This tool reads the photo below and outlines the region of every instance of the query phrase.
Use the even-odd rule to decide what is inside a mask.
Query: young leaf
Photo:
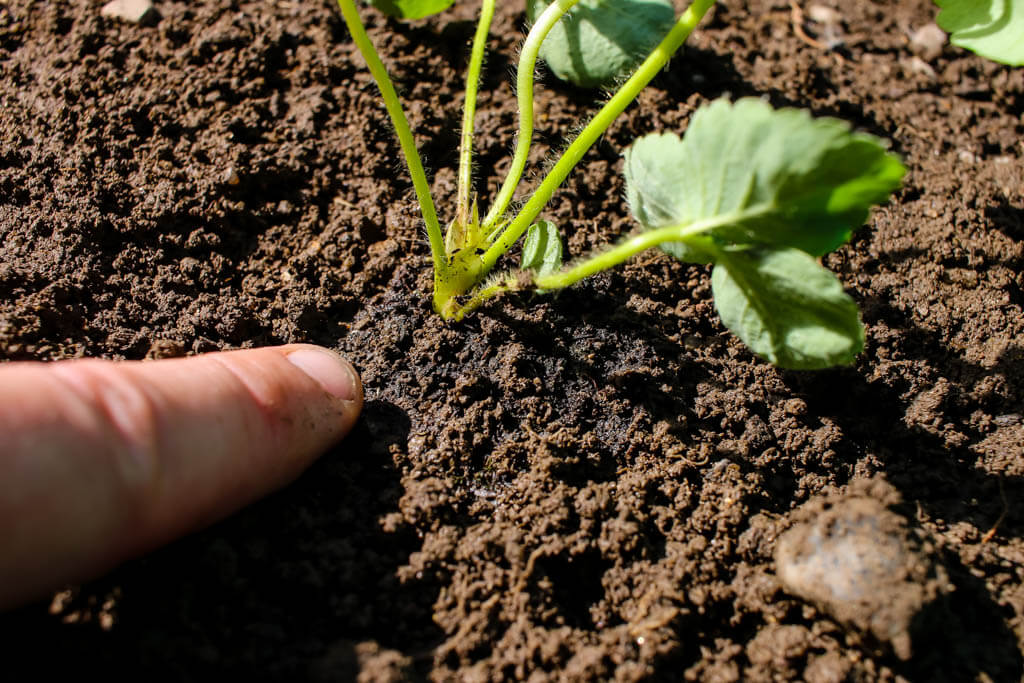
[[[543,220],[529,227],[524,243],[522,252],[521,269],[533,271],[538,275],[546,275],[556,271],[562,266],[563,252],[562,243],[556,226],[551,222]]]
[[[580,0],[550,32],[541,47],[540,54],[553,73],[561,79],[582,87],[595,87],[606,84],[625,74],[642,61],[670,30],[675,22],[675,11],[670,0]],[[531,22],[550,4],[547,0],[527,0],[527,15]]]
[[[724,324],[756,353],[778,366],[791,369],[818,369],[851,363],[864,346],[864,332],[856,304],[844,291],[838,279],[808,254],[795,248],[763,246],[721,253],[712,272],[712,287],[715,305]]]
[[[951,34],[951,42],[989,59],[1016,66],[1024,65],[1024,2],[1018,0],[934,0],[941,9],[936,21],[940,28]]]
[[[626,154],[627,197],[634,216],[647,228],[689,224],[701,220],[716,219],[720,222],[710,235],[719,245],[763,243],[797,248],[816,256],[831,251],[848,240],[853,230],[864,223],[871,205],[885,201],[897,186],[906,170],[896,156],[887,153],[881,141],[869,135],[851,132],[844,122],[829,118],[812,119],[808,113],[794,109],[774,110],[762,100],[746,98],[733,103],[721,98],[697,110],[682,140],[672,133],[648,135],[634,143]],[[684,253],[685,260],[707,261],[707,256]]]
[[[368,0],[368,3],[389,16],[406,19],[417,19],[439,13],[452,5],[455,0]]]

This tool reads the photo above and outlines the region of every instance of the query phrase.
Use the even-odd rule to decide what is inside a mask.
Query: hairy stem
[[[472,150],[478,87],[489,30],[493,19],[496,0],[483,0],[478,24],[472,45],[470,62],[467,73],[458,180],[456,217],[464,226],[470,218],[470,196],[472,180]]]
[[[567,287],[585,278],[623,263],[642,252],[667,242],[684,242],[704,251],[715,248],[703,234],[723,225],[735,222],[736,216],[730,215],[683,225],[669,226],[646,231],[627,239],[608,249],[557,272],[535,277],[532,283],[539,289],[557,289]]]
[[[519,129],[517,135],[514,156],[508,173],[498,194],[483,221],[485,228],[490,227],[503,216],[510,203],[524,171],[533,134],[533,104],[534,78],[537,58],[540,47],[544,39],[553,27],[578,0],[555,0],[542,12],[529,32],[523,44],[517,69],[517,96],[519,112]]]
[[[589,149],[662,68],[685,41],[716,0],[694,0],[677,21],[673,28],[634,73],[609,100],[572,142],[537,188],[526,204],[482,257],[483,271],[487,272],[492,269],[500,256],[508,251],[536,219],[540,212],[548,203],[556,190]]]
[[[337,0],[342,15],[354,42],[364,58],[377,84],[400,143],[414,187],[428,235],[436,274],[447,272],[442,234],[431,195],[428,181],[408,122],[392,82],[377,52],[369,38],[357,10],[354,0]]]
[[[488,300],[506,292],[513,291],[516,287],[516,282],[515,277],[511,276],[499,278],[485,285],[474,291],[472,296],[466,303],[459,307],[446,318],[447,319],[457,322],[461,321],[468,313],[474,310]]]
[[[642,252],[667,242],[683,242],[714,259],[721,255],[721,250],[707,234],[726,225],[738,224],[769,212],[774,208],[769,205],[759,205],[742,210],[693,222],[660,227],[642,232],[588,258],[583,259],[556,272],[545,275],[528,275],[524,280],[522,272],[518,277],[511,273],[493,277],[490,282],[478,288],[462,306],[452,308],[445,315],[446,319],[459,320],[486,301],[504,292],[526,289],[549,290],[565,288],[585,278],[623,263]]]

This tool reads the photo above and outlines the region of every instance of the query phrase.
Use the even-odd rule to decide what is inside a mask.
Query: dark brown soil
[[[799,37],[787,0],[725,3],[592,152],[549,209],[575,255],[628,231],[619,155],[638,133],[683,129],[697,105],[721,94],[751,95],[837,117],[890,140],[910,169],[905,188],[844,248],[826,259],[862,306],[869,342],[855,368],[813,373],[782,372],[754,358],[718,323],[705,270],[654,253],[556,296],[498,299],[460,325],[445,325],[429,311],[429,262],[415,203],[374,86],[330,2],[158,2],[159,20],[139,26],[100,17],[100,0],[69,3],[2,0],[0,13],[0,358],[157,357],[306,340],[342,350],[363,372],[368,400],[358,431],[293,486],[225,522],[79,588],[0,618],[0,678],[48,680],[61,673],[142,680],[476,680],[1020,680],[1024,671],[1024,314],[1024,74],[948,47],[928,62],[914,54],[909,35],[935,17],[929,0],[835,3],[839,22],[799,24],[808,35],[844,41],[831,53]],[[784,592],[775,575],[776,538],[809,509],[885,480],[893,489],[886,522],[930,543],[929,560],[949,582],[903,618],[914,653],[818,600]],[[476,3],[466,2],[439,18],[401,26],[364,13],[404,96],[446,220],[453,203],[461,82]],[[509,76],[524,23],[520,3],[505,3],[495,24],[478,123],[481,196],[492,196],[508,160],[516,117]],[[600,100],[548,79],[540,91],[536,169]]]

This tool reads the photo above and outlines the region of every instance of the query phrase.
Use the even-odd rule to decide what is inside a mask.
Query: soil
[[[4,680],[53,679],[59,675],[194,681],[229,675],[248,681],[530,680],[1021,680],[1024,667],[1024,334],[1024,72],[911,39],[937,12],[929,0],[833,3],[830,11],[776,0],[721,3],[687,46],[591,152],[545,213],[561,227],[572,255],[609,243],[632,228],[622,196],[621,153],[639,133],[683,129],[696,107],[716,96],[753,96],[839,118],[889,140],[910,169],[903,189],[844,247],[825,259],[862,307],[868,346],[854,367],[820,372],[782,372],[753,357],[716,319],[706,269],[652,253],[555,296],[501,297],[454,326],[431,314],[429,259],[415,201],[376,91],[331,2],[157,2],[158,14],[139,25],[101,16],[100,0],[60,3],[2,0],[0,14],[0,357],[8,360],[89,356],[142,359],[297,341],[320,343],[348,355],[363,373],[368,403],[357,430],[293,485],[234,517],[90,583],[0,617]],[[887,639],[887,625],[845,616],[826,596],[785,591],[776,575],[776,540],[785,530],[876,486],[890,492],[858,510],[928,549],[928,572],[905,571],[902,581],[924,581],[917,604],[900,612],[901,639]],[[403,25],[364,11],[373,37],[400,87],[445,220],[453,205],[463,72],[477,4],[461,3],[439,17]],[[524,24],[521,2],[501,4],[480,99],[478,191],[492,197],[507,165],[517,117],[509,77]],[[537,170],[602,99],[546,77],[538,92]],[[876,604],[902,583],[878,581]]]

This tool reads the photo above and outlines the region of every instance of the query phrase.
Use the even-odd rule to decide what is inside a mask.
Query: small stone
[[[812,4],[807,9],[807,16],[811,21],[819,24],[837,26],[842,22],[842,15],[836,10],[830,7],[818,4]]]
[[[928,23],[919,28],[910,37],[910,50],[924,60],[931,61],[941,54],[947,41],[946,33],[933,23]]]
[[[937,80],[937,74],[930,64],[915,54],[910,60],[909,67],[912,72],[923,76],[932,81]]]
[[[913,654],[914,632],[923,611],[952,590],[946,571],[934,558],[934,548],[920,528],[913,528],[908,519],[889,508],[899,501],[899,494],[882,480],[855,482],[847,495],[813,499],[793,514],[797,522],[778,539],[775,555],[777,576],[785,590],[814,604],[843,624],[873,636],[880,642],[888,644],[900,659],[909,660]]]
[[[229,167],[223,174],[223,182],[227,184],[232,186],[236,186],[240,184],[240,178],[237,172],[233,167]]]
[[[963,149],[958,152],[958,159],[962,162],[970,164],[976,163],[978,160],[977,156],[970,151],[965,149]]]
[[[150,0],[112,0],[101,7],[101,16],[115,18],[137,24],[154,23],[159,19],[159,14]]]

